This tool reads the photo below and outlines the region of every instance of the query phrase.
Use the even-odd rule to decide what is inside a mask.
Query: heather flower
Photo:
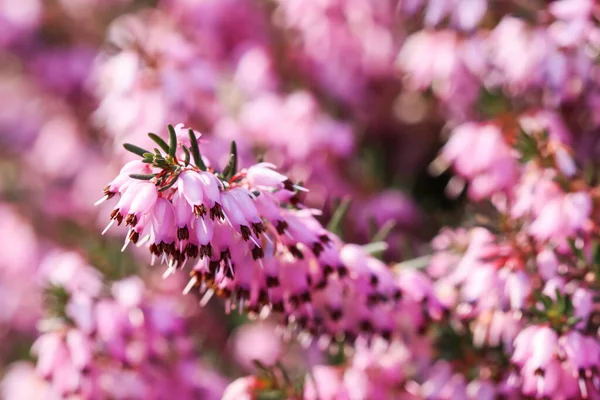
[[[514,218],[518,218],[528,216],[531,220],[528,232],[540,241],[551,240],[560,244],[567,238],[579,233],[588,231],[590,227],[589,219],[592,211],[592,200],[589,193],[585,191],[567,192],[555,181],[555,171],[547,169],[542,170],[534,166],[529,166],[516,189],[516,196],[511,212]]]
[[[94,74],[94,85],[97,95],[101,100],[93,118],[111,134],[120,139],[141,138],[143,132],[155,131],[166,124],[167,115],[185,119],[192,114],[192,109],[204,111],[199,117],[208,120],[213,120],[219,109],[213,104],[217,72],[211,64],[202,59],[202,52],[183,35],[174,29],[174,22],[165,14],[157,10],[149,10],[138,15],[125,15],[114,21],[109,30],[109,39],[120,51],[115,54],[104,54],[98,59]],[[200,101],[206,106],[197,107]],[[190,95],[182,96],[184,90]]]
[[[275,335],[274,325],[259,323],[240,327],[236,333],[233,344],[238,362],[247,369],[251,368],[253,361],[258,360],[266,365],[275,365],[282,355],[282,346],[280,342],[280,338]],[[248,343],[253,343],[253,346],[248,346]]]
[[[347,157],[353,151],[353,140],[351,127],[346,123],[333,119],[322,112],[315,98],[309,93],[305,91],[298,91],[286,96],[279,96],[271,93],[260,96],[246,103],[240,110],[238,126],[242,134],[237,136],[249,136],[255,144],[271,148],[268,154],[277,157],[280,151],[294,160],[308,160],[316,154],[326,152],[332,155]],[[287,131],[286,135],[280,134]]]
[[[113,182],[107,186],[105,200],[119,194],[119,199],[112,213],[110,225],[124,222],[130,229],[125,243],[148,244],[153,257],[167,263],[166,276],[187,264],[192,264],[191,279],[185,291],[196,287],[201,291],[203,305],[215,294],[226,299],[226,311],[237,309],[264,317],[272,311],[280,312],[291,330],[303,334],[307,342],[322,335],[325,346],[337,335],[344,335],[349,342],[361,336],[391,338],[402,324],[393,315],[395,307],[404,308],[415,324],[423,324],[422,305],[437,319],[442,311],[426,278],[413,275],[418,285],[407,284],[409,295],[401,301],[403,279],[398,280],[388,266],[367,254],[361,247],[343,243],[319,223],[313,210],[304,207],[298,200],[298,193],[305,190],[277,171],[273,164],[263,162],[237,172],[236,146],[232,146],[230,161],[222,173],[206,166],[200,154],[195,134],[190,131],[190,149],[181,142],[181,127],[172,128],[170,144],[150,135],[169,154],[150,153],[131,145],[125,145],[129,150],[144,157],[144,163],[130,162]],[[195,166],[190,163],[193,155]]]
[[[255,389],[254,388],[259,385],[256,378],[252,376],[240,378],[231,383],[226,389],[223,395],[222,400],[252,400],[255,398],[254,393]]]
[[[46,320],[41,326],[44,330],[31,349],[37,357],[36,372],[50,383],[50,393],[61,398],[79,396],[86,398],[163,398],[169,394],[182,398],[219,398],[225,383],[222,378],[210,373],[195,356],[184,313],[176,301],[164,296],[149,297],[148,289],[140,278],[133,277],[112,283],[110,296],[105,289],[100,293],[79,286],[63,287],[66,293],[66,303],[63,318]],[[79,274],[97,272],[92,267],[81,264]],[[54,281],[55,287],[59,287],[60,282]],[[212,387],[205,385],[210,380]]]
[[[518,176],[517,162],[510,147],[506,144],[500,127],[492,123],[479,124],[475,123],[466,123],[455,128],[450,139],[443,149],[442,154],[443,159],[452,165],[459,176],[465,178],[470,184],[468,189],[470,197],[474,200],[480,200],[491,197],[495,193],[505,192],[515,184]]]
[[[311,371],[314,380],[309,377],[306,380],[304,392],[304,400],[315,400],[319,399],[328,400],[347,400],[351,399],[350,395],[347,390],[343,386],[343,378],[342,371],[335,367],[327,366],[316,366]]]
[[[491,76],[495,76],[506,86],[509,93],[521,91],[529,85],[539,82],[540,66],[545,55],[546,46],[544,33],[540,29],[530,30],[526,22],[521,19],[507,16],[503,18],[490,34],[488,41],[490,47],[488,55],[493,67]]]
[[[48,384],[36,373],[34,365],[26,361],[17,361],[9,366],[0,384],[0,392],[3,398],[9,399],[18,398],[42,398],[50,400],[58,400],[60,397],[53,394]]]
[[[54,93],[59,94],[66,99],[77,98],[87,91],[86,87],[88,77],[87,75],[93,63],[93,59],[97,56],[95,49],[91,47],[77,46],[61,49],[42,50],[36,53],[30,67],[31,71],[35,78]]]
[[[550,327],[542,326],[528,326],[515,338],[515,351],[511,359],[520,369],[523,388],[523,393],[527,395],[572,397],[579,396],[585,399],[598,393],[595,384],[597,364],[597,354],[600,349],[596,339],[583,335],[576,331],[572,331],[560,336]]]
[[[477,26],[487,11],[488,0],[458,0],[450,1],[428,0],[410,0],[401,2],[402,11],[410,15],[416,13],[419,8],[424,7],[424,12],[423,21],[426,26],[435,26],[439,24],[448,17],[453,25],[464,30],[472,30]]]
[[[471,65],[469,54],[476,42],[471,43],[466,39],[461,39],[457,32],[446,30],[434,31],[424,30],[413,33],[407,38],[397,56],[396,63],[401,71],[405,73],[405,78],[410,87],[420,90],[431,88],[436,96],[454,113],[463,115],[476,99],[479,86],[475,76],[477,69],[476,65]]]
[[[9,331],[15,330],[22,333],[33,332],[37,320],[40,316],[42,300],[40,291],[41,287],[39,279],[35,279],[40,270],[39,261],[41,244],[31,223],[12,206],[0,201],[0,252],[2,256],[0,260],[0,292],[4,300],[4,305],[0,313],[0,326]]]
[[[369,85],[390,76],[393,72],[392,63],[396,44],[391,29],[395,21],[393,5],[387,2],[375,3],[362,0],[321,2],[315,1],[296,1],[278,1],[280,14],[283,18],[285,26],[299,33],[300,39],[297,51],[300,64],[309,76],[313,78],[335,96],[348,104],[362,108],[367,104]]]
[[[36,29],[41,21],[42,15],[42,3],[37,0],[27,0],[18,7],[14,7],[10,2],[3,2],[0,6],[0,26],[5,33],[0,41],[0,47],[3,48],[8,46],[25,38]]]

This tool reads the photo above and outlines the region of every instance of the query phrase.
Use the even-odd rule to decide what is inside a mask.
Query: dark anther
[[[210,217],[213,221],[215,218],[224,219],[224,216],[222,208],[220,204],[219,203],[215,203],[215,205],[211,208],[210,213]]]
[[[264,257],[264,252],[262,248],[260,247],[255,246],[252,250],[252,255],[254,260],[260,259]]]
[[[298,306],[299,300],[298,296],[296,295],[290,295],[289,300],[290,305],[295,308],[296,307]]]
[[[327,285],[327,281],[326,279],[322,279],[315,285],[315,289],[320,290],[324,289]]]
[[[158,246],[154,243],[152,243],[149,247],[149,249],[152,255],[153,254],[157,256],[161,254],[160,253],[158,249]]]
[[[189,243],[188,243],[185,248],[185,252],[189,259],[190,258],[194,258],[198,257],[199,253],[199,249],[198,248],[195,244]]]
[[[110,186],[106,186],[103,190],[104,195],[107,196],[107,199],[111,199],[117,193],[110,190]]]
[[[228,278],[232,279],[234,278],[235,264],[233,263],[231,263],[231,268],[227,267],[226,269],[225,267],[225,274]]]
[[[209,242],[208,244],[200,246],[200,250],[199,253],[201,257],[207,256],[208,258],[212,257],[213,253],[213,249],[211,244]]]
[[[262,289],[259,292],[258,302],[261,304],[267,304],[269,299],[268,297],[268,293],[266,290]]]
[[[240,298],[242,298],[246,299],[250,297],[250,290],[245,288],[239,288],[238,290],[238,294]]]
[[[368,332],[372,332],[373,328],[373,327],[370,321],[366,320],[364,320],[360,322],[360,329],[363,331]]]
[[[266,281],[267,287],[270,288],[279,286],[279,280],[277,276],[267,276]]]
[[[377,304],[379,302],[380,296],[374,293],[372,294],[370,294],[367,298],[367,304],[370,306]]]
[[[231,255],[229,249],[222,251],[220,255],[220,260],[225,261],[229,260],[231,257]]]
[[[295,246],[289,246],[288,248],[291,254],[295,257],[300,260],[303,260],[304,258],[302,251]]]
[[[372,275],[370,279],[370,284],[373,286],[377,286],[379,280],[377,276],[373,275]]]
[[[310,292],[306,291],[307,292],[303,292],[300,296],[301,301],[305,303],[311,301],[311,296]]]
[[[325,234],[321,235],[320,234],[319,239],[320,241],[325,244],[328,244],[331,240],[329,236]]]
[[[264,225],[261,223],[253,223],[252,225],[252,229],[255,235],[258,236],[265,230]]]
[[[288,223],[285,221],[277,221],[276,228],[278,234],[282,235],[288,227]]]
[[[246,227],[248,226],[241,225],[240,227],[240,231],[243,239],[246,241],[248,241],[250,237],[251,233],[250,228]]]
[[[342,317],[343,313],[341,309],[333,309],[335,310],[330,310],[330,315],[332,319],[332,320],[337,321]]]
[[[290,180],[288,179],[283,182],[284,188],[284,189],[289,191],[293,191],[295,190],[293,182]]]
[[[317,242],[313,244],[312,250],[316,257],[320,257],[319,256],[324,250],[324,248],[322,244],[318,242]]]
[[[163,242],[161,242],[162,247],[163,245],[164,251],[168,254],[175,254],[177,250],[176,251],[175,245],[173,242],[168,244],[166,244]]]
[[[183,227],[178,229],[177,234],[178,239],[181,240],[187,240],[189,237],[189,231],[187,225]]]
[[[138,217],[133,214],[128,214],[125,219],[126,225],[131,225],[132,227],[136,226],[138,222]]]
[[[216,261],[210,261],[209,266],[209,271],[213,274],[215,274],[217,270],[218,270],[220,266],[220,262]]]
[[[135,244],[138,242],[139,238],[139,233],[136,231],[131,231],[130,235],[129,236],[130,241]]]
[[[197,217],[203,217],[208,214],[206,213],[208,212],[206,206],[203,204],[199,205],[195,205],[193,208],[194,215]]]

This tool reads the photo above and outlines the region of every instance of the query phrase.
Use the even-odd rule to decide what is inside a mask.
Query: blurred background
[[[384,229],[389,247],[381,257],[387,261],[404,261],[431,252],[429,243],[442,226],[455,226],[469,216],[464,180],[451,174],[437,155],[454,128],[462,123],[492,118],[511,128],[519,115],[530,114],[532,122],[576,138],[578,157],[590,159],[597,155],[598,109],[598,28],[593,1],[446,0],[23,0],[0,0],[0,302],[0,375],[4,377],[1,394],[8,399],[40,398],[43,383],[33,376],[31,346],[50,315],[65,313],[57,287],[65,285],[83,269],[107,286],[131,276],[141,277],[147,298],[171,298],[193,344],[190,354],[212,385],[199,398],[219,398],[225,384],[256,369],[251,360],[260,357],[277,361],[283,353],[290,364],[339,362],[335,357],[296,349],[298,344],[281,342],[272,321],[255,322],[235,313],[226,316],[218,300],[200,309],[196,295],[179,296],[186,276],[162,279],[162,268],[151,268],[147,252],[131,247],[121,253],[123,230],[115,229],[101,236],[111,206],[94,206],[104,187],[131,156],[121,146],[125,141],[149,147],[147,132],[165,133],[167,124],[182,123],[202,133],[203,153],[219,166],[226,163],[230,140],[237,141],[242,167],[261,159],[275,164],[289,176],[309,188],[305,203],[324,210],[321,220],[326,225],[341,203],[351,200],[345,219],[333,227],[345,242],[365,244]]]

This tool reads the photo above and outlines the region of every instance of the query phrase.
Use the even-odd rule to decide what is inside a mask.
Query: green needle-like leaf
[[[148,151],[142,148],[135,145],[128,143],[126,143],[122,145],[126,150],[134,154],[144,157],[145,153],[149,153]]]
[[[230,180],[237,172],[237,147],[235,141],[231,141],[230,154],[228,163],[223,171],[223,175],[226,180]]]
[[[193,130],[189,129],[189,132],[188,130],[190,140],[191,148],[190,148],[194,163],[200,170],[205,171],[206,171],[207,168],[202,159],[199,149],[198,145],[197,138]]]
[[[170,137],[169,144],[169,149],[168,154],[173,158],[175,158],[177,147],[177,136],[173,126],[169,124],[168,127]]]
[[[160,188],[159,191],[160,192],[162,192],[169,189],[170,188],[175,184],[178,178],[178,175],[175,175],[172,179],[167,185]]]
[[[189,165],[190,161],[190,153],[187,147],[183,145],[182,147],[184,152],[184,165],[187,166]]]
[[[351,203],[351,199],[349,197],[345,197],[336,209],[328,225],[327,226],[327,230],[334,233],[338,235],[341,233],[342,222],[348,211]]]
[[[148,133],[148,136],[157,144],[167,153],[169,152],[169,146],[162,138],[157,135],[153,133]]]
[[[384,223],[374,235],[371,240],[371,242],[381,242],[386,240],[388,236],[395,227],[397,222],[393,220],[389,220]]]
[[[158,174],[130,174],[129,177],[133,179],[144,180],[150,180],[156,176]]]

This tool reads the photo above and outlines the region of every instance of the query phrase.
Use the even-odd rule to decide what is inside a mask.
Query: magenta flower
[[[457,173],[469,182],[469,196],[475,200],[490,198],[494,193],[504,192],[508,189],[513,187],[516,182],[518,175],[517,161],[512,150],[505,142],[500,127],[492,123],[481,124],[477,123],[466,123],[455,128],[450,139],[442,151],[443,158],[454,167]]]
[[[191,399],[201,394],[206,399],[219,399],[226,381],[206,369],[196,357],[188,331],[185,313],[180,304],[164,296],[150,296],[148,289],[139,277],[130,277],[112,284],[112,295],[106,295],[107,290],[95,293],[78,286],[63,287],[69,296],[64,312],[67,319],[48,319],[41,325],[44,330],[34,344],[31,351],[37,356],[36,372],[50,384],[49,395],[60,397],[105,398],[164,398],[168,393],[175,394],[178,398]],[[83,265],[81,271],[97,271],[91,267]]]

